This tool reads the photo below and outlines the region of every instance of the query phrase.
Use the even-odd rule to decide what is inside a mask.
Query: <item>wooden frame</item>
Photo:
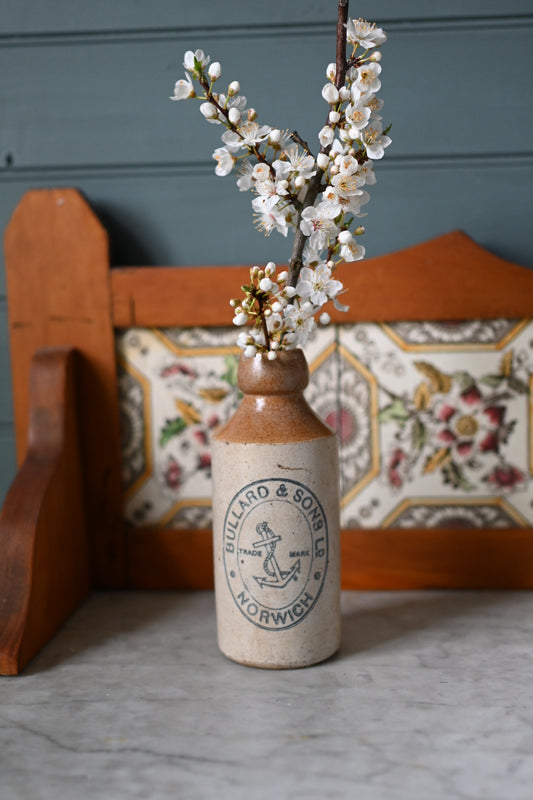
[[[211,532],[156,529],[127,529],[122,522],[119,425],[114,328],[140,326],[228,325],[227,296],[219,291],[220,270],[224,269],[224,284],[239,286],[247,278],[247,267],[147,267],[110,269],[108,239],[105,230],[80,194],[72,189],[30,191],[22,198],[6,231],[5,246],[16,437],[20,471],[7,497],[0,521],[0,672],[15,673],[24,665],[92,586],[114,588],[212,588]],[[349,287],[352,303],[348,315],[332,314],[334,321],[384,321],[428,319],[428,308],[434,320],[533,316],[533,273],[488,253],[458,231],[403,251],[339,268],[339,277]],[[527,527],[504,530],[401,529],[349,530],[342,531],[342,580],[344,588],[389,589],[449,587],[456,588],[529,588],[533,586],[533,530]],[[76,426],[79,432],[86,512],[76,486],[81,484]],[[55,418],[55,439],[41,423],[44,415]],[[199,271],[202,270],[203,304],[195,303]],[[68,512],[59,500],[62,491],[68,499]],[[49,601],[51,581],[57,599]]]

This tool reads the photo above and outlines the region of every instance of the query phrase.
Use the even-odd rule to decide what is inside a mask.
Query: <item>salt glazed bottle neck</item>
[[[239,387],[244,394],[255,395],[277,395],[302,393],[309,383],[309,369],[303,351],[299,349],[278,352],[277,358],[271,362],[265,355],[249,358],[241,357],[238,368],[237,380]]]
[[[303,352],[297,349],[280,352],[275,360],[271,361],[264,355],[248,358],[241,356],[238,369],[238,384],[244,395],[240,405],[229,421],[213,435],[217,441],[272,444],[305,441],[334,436],[330,428],[315,414],[306,401],[303,394],[309,380],[309,369]]]

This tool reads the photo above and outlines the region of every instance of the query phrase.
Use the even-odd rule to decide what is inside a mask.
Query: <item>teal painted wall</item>
[[[242,90],[265,123],[298,130],[311,144],[324,118],[325,106],[320,96],[326,64],[334,60],[336,0],[296,0],[254,4],[246,0],[192,2],[183,0],[3,0],[0,18],[0,229],[4,228],[22,193],[33,187],[74,185],[82,190],[110,230],[116,265],[285,262],[289,254],[286,239],[260,236],[252,226],[249,195],[239,193],[232,177],[216,178],[210,153],[219,145],[220,128],[205,124],[194,103],[171,103],[168,98],[180,76],[183,50],[200,47],[222,63],[224,79],[240,79]],[[383,93],[386,122],[393,122],[393,144],[377,167],[378,184],[373,188],[365,239],[368,257],[382,254],[460,227],[483,246],[509,260],[533,268],[533,244],[530,236],[533,174],[533,101],[531,83],[533,43],[533,0],[450,0],[439,4],[420,0],[351,0],[350,15],[375,20],[390,34],[383,53]],[[0,502],[15,471],[4,271],[3,261],[0,265]]]

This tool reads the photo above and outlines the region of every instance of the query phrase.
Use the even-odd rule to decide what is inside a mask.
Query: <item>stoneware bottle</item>
[[[231,420],[215,434],[213,445],[213,517],[216,609],[219,648],[227,657],[243,664],[265,668],[292,668],[308,666],[328,658],[339,648],[340,639],[339,494],[337,441],[334,433],[315,415],[302,395],[310,375],[303,352],[299,349],[280,352],[277,359],[271,362],[263,355],[239,360],[238,383],[244,398]]]

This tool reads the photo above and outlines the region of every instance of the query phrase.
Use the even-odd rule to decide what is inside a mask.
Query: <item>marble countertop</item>
[[[130,800],[212,800],[356,799],[361,800],[531,800],[533,789],[533,593],[508,592],[343,593],[343,646],[336,658],[315,667],[293,671],[263,671],[234,664],[218,653],[215,638],[214,602],[212,593],[134,593],[95,593],[19,678],[0,678],[0,800]]]

